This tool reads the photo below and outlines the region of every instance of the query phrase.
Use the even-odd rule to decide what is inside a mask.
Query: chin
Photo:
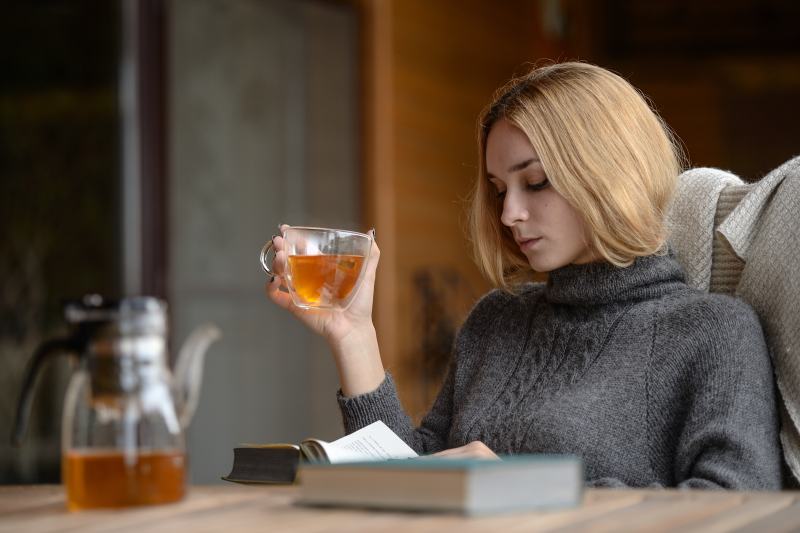
[[[530,266],[535,272],[542,273],[550,272],[572,264],[579,264],[591,262],[591,257],[587,258],[587,254],[585,248],[575,249],[572,248],[568,249],[562,249],[556,250],[540,250],[529,252],[530,255],[526,255]]]
[[[538,273],[546,273],[560,268],[570,263],[567,261],[561,261],[556,258],[546,258],[539,257],[535,258],[529,258],[529,264],[534,271]]]

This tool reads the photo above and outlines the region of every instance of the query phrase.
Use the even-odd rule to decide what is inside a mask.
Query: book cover
[[[583,486],[583,466],[579,457],[564,455],[518,455],[497,459],[453,459],[433,457],[414,459],[342,464],[300,464],[299,475],[301,493],[298,503],[309,505],[348,506],[399,510],[452,512],[473,515],[575,506],[581,502]]]

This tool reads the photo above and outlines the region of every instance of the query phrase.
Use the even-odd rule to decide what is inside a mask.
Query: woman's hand
[[[296,306],[288,293],[281,289],[287,260],[283,237],[277,236],[273,239],[274,247],[276,253],[272,268],[276,275],[266,286],[266,294],[274,303],[290,312],[314,332],[326,339],[332,350],[339,375],[342,393],[346,396],[353,397],[373,391],[384,381],[385,373],[380,356],[376,333],[372,320],[372,310],[375,279],[380,252],[374,240],[374,229],[371,233],[373,240],[370,255],[368,259],[362,285],[347,310],[304,309]],[[282,232],[289,226],[284,225],[280,228]]]
[[[430,456],[452,458],[467,458],[490,459],[500,459],[490,448],[480,441],[474,441],[463,446],[445,450],[433,454]]]
[[[276,274],[272,281],[266,284],[266,292],[269,298],[279,306],[289,311],[314,332],[322,336],[333,346],[341,344],[350,337],[361,335],[373,329],[372,318],[372,311],[375,277],[380,254],[377,244],[373,241],[364,276],[359,290],[347,310],[304,309],[296,306],[288,293],[280,290],[284,283],[282,278],[286,269],[287,255],[285,251],[283,238],[279,235],[273,238],[275,254],[272,269]],[[281,233],[290,226],[281,225]]]

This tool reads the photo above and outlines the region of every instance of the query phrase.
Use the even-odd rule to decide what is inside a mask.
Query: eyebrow
[[[537,158],[531,158],[515,164],[508,168],[507,173],[517,172],[526,168],[533,163],[541,161]],[[487,177],[491,179],[491,178],[498,179],[492,174],[487,172]]]

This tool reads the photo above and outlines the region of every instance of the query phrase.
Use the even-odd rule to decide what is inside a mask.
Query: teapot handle
[[[30,412],[33,388],[34,382],[46,359],[53,355],[64,353],[80,353],[84,347],[81,338],[75,336],[71,337],[52,339],[44,342],[37,348],[27,366],[18,401],[17,406],[13,431],[11,435],[11,442],[13,446],[18,447],[26,430]]]

